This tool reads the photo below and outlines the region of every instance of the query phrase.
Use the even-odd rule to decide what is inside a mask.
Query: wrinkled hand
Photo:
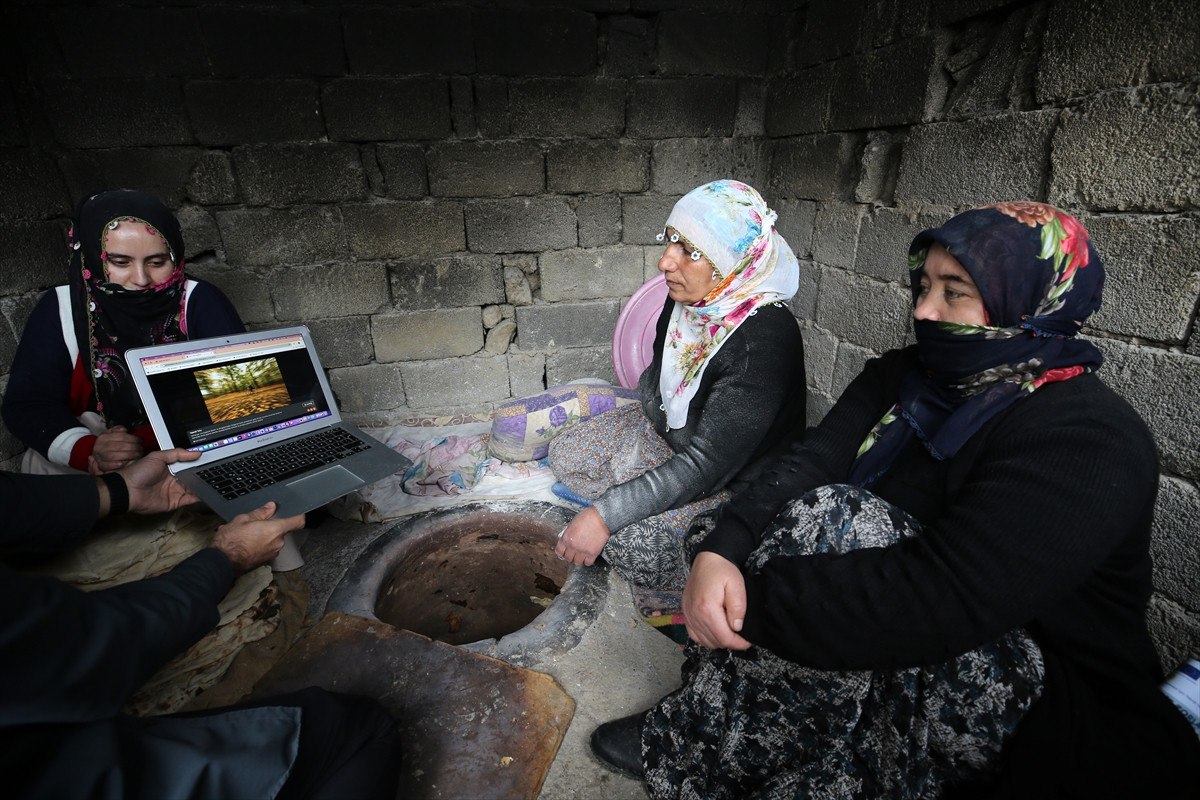
[[[700,553],[694,561],[684,590],[683,605],[689,638],[710,649],[746,650],[751,646],[750,642],[739,635],[746,611],[747,599],[744,579],[739,569],[734,563],[715,553],[705,551]]]
[[[567,526],[557,544],[555,551],[558,556],[577,564],[592,565],[610,537],[610,531],[598,511],[592,506],[579,512]]]
[[[229,522],[219,527],[212,541],[212,546],[220,550],[228,556],[237,572],[242,573],[267,562],[280,552],[284,542],[284,536],[289,532],[303,527],[305,519],[303,514],[285,518],[274,518],[276,507],[275,502],[269,502],[256,510],[239,515]]]
[[[106,432],[97,436],[93,451],[89,459],[89,471],[93,474],[116,471],[143,455],[143,444],[141,439],[122,426],[114,426]]]
[[[129,508],[130,512],[149,513],[172,510],[182,506],[198,502],[198,498],[181,485],[169,471],[167,465],[179,462],[196,461],[201,454],[179,448],[167,451],[156,451],[126,466],[118,471],[125,481],[129,494]]]

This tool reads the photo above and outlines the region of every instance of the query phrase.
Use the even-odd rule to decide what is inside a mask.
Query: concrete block
[[[859,231],[858,245],[853,266],[856,272],[882,280],[897,282],[908,286],[907,252],[912,240],[920,231],[937,226],[949,218],[950,213],[934,214],[921,214],[905,213],[895,209],[881,208],[863,218]]]
[[[1044,22],[1044,8],[1027,7],[1013,9],[999,24],[999,28],[989,35],[982,34],[980,30],[988,30],[984,25],[972,25],[963,36],[951,46],[952,54],[944,60],[943,69],[933,75],[947,78],[943,115],[947,118],[967,118],[984,116],[1009,110],[1033,107],[1032,92]]]
[[[277,273],[275,282],[270,288],[278,319],[303,321],[318,318],[356,316],[375,313],[388,306],[389,298],[386,266],[380,264],[360,263],[344,263],[292,267]]]
[[[501,138],[509,136],[511,131],[511,121],[509,91],[510,80],[490,77],[476,77],[473,79],[475,120],[478,134],[484,138]],[[546,114],[547,119],[552,125],[557,122],[552,114]],[[533,110],[535,115],[540,109],[535,105]]]
[[[518,136],[533,137],[579,136],[600,139],[614,138],[621,135],[625,126],[625,81],[606,78],[538,78],[512,81],[508,86],[504,107],[511,133]]]
[[[10,220],[23,219],[36,219],[57,216],[70,216],[72,203],[62,176],[54,162],[37,148],[2,148],[0,152],[0,219]]]
[[[657,64],[661,75],[734,75],[761,76],[766,70],[768,49],[765,45],[772,21],[767,15],[739,13],[694,13],[689,11],[667,11],[659,15],[657,30]]]
[[[898,203],[958,206],[978,205],[1006,200],[1040,197],[1043,178],[1042,167],[1058,111],[1040,111],[1000,116],[959,123],[934,123],[913,128],[903,150],[895,195]]]
[[[903,137],[883,131],[869,131],[860,158],[859,179],[854,192],[854,199],[861,203],[872,203],[878,205],[891,205],[893,201],[903,142]]]
[[[767,100],[767,90],[761,79],[742,79],[738,85],[738,104],[735,118],[734,137],[765,137],[765,123]]]
[[[68,251],[66,245],[67,224],[62,221],[44,222],[16,222],[0,225],[0,274],[4,274],[4,292],[9,295],[55,286],[67,282]]]
[[[821,272],[820,268],[813,262],[808,260],[800,260],[800,279],[797,293],[788,303],[789,309],[796,318],[803,322],[813,322],[816,318],[817,302]]]
[[[833,378],[839,343],[836,337],[827,330],[808,324],[801,329],[804,346],[804,356],[806,371],[806,382],[809,389],[828,395],[832,392]]]
[[[274,205],[329,202],[364,199],[366,195],[366,181],[357,146],[327,142],[310,142],[301,144],[245,145],[232,150],[233,163],[246,203],[250,205]]]
[[[248,209],[236,208],[218,211],[216,217],[225,247],[226,261],[232,265],[267,265],[310,263],[337,258],[346,252],[345,235],[341,215],[336,208],[321,206],[299,206],[286,209]]]
[[[624,246],[581,250],[568,250],[545,252],[540,259],[540,269],[542,298],[548,301],[592,299],[614,297],[628,297],[642,285],[642,253],[635,247]]]
[[[545,376],[546,370],[546,355],[541,353],[533,353],[515,352],[510,349],[507,355],[508,368],[510,379],[510,387],[512,396],[517,398],[537,394],[543,391],[547,388]]]
[[[560,197],[544,196],[542,197],[467,201],[465,212],[468,248],[473,251],[494,252],[535,252],[548,249],[561,249],[575,246],[577,242],[575,214],[565,199]]]
[[[156,148],[129,148],[94,150],[77,150],[69,152],[60,159],[60,165],[73,198],[79,199],[113,187],[137,188],[154,194],[172,209],[187,199],[192,170],[204,151],[198,148],[186,147],[160,147]]]
[[[942,17],[932,17],[934,22],[930,23],[929,5],[932,0],[884,0],[870,4],[862,23],[860,34],[860,40],[863,46],[881,47],[901,39],[908,38],[919,34],[928,28],[946,24],[946,19]],[[955,0],[958,5],[969,5],[972,3]]]
[[[816,215],[812,247],[814,260],[824,265],[849,268],[854,266],[860,225],[865,214],[865,207],[854,204],[831,202],[819,205]]]
[[[660,274],[657,264],[661,257],[664,248],[660,245],[653,246],[641,246],[643,257],[643,282],[649,281]]]
[[[633,80],[628,110],[626,134],[631,137],[649,139],[685,137],[732,136],[737,107],[737,82],[730,78],[695,77],[691,78],[649,78]]]
[[[481,9],[472,14],[473,29],[481,32],[474,40],[478,73],[515,76],[540,75],[585,75],[594,71],[597,63],[597,28],[595,15],[571,9],[537,8],[533,9]]]
[[[1008,0],[929,0],[929,19],[939,20],[943,24],[957,22],[970,18],[1009,4]]]
[[[1131,345],[1116,340],[1095,338],[1094,342],[1104,354],[1105,363],[1098,373],[1106,383],[1121,394],[1137,409],[1153,433],[1163,468],[1185,478],[1200,479],[1200,409],[1197,404],[1195,387],[1200,384],[1200,358],[1146,346]]]
[[[497,325],[489,330],[486,335],[484,349],[488,352],[496,354],[505,354],[516,333],[516,325],[513,319],[502,319]]]
[[[199,8],[202,29],[214,75],[233,78],[301,75],[330,76],[345,72],[341,28],[338,10],[309,7],[234,7],[208,5]]]
[[[219,228],[212,214],[199,206],[187,205],[176,209],[174,213],[180,224],[184,241],[184,257],[189,261],[203,253],[214,253],[223,249]]]
[[[436,7],[395,9],[377,5],[343,9],[342,17],[346,55],[352,74],[400,75],[424,73],[450,75],[476,72],[470,12],[468,8],[440,4]]]
[[[347,205],[342,208],[351,252],[359,259],[403,257],[441,254],[465,249],[462,206],[456,202],[436,200],[418,202],[408,201],[371,205]]]
[[[816,200],[851,199],[855,182],[856,154],[860,146],[860,137],[853,134],[821,134],[775,141],[770,156],[768,191],[775,197]]]
[[[424,408],[476,406],[486,403],[505,399],[510,397],[507,358],[490,354],[464,358],[400,363],[409,408]]]
[[[77,5],[52,11],[50,15],[61,46],[62,56],[70,73],[77,76],[139,78],[147,76],[204,75],[210,72],[209,59],[196,10],[189,8],[126,7],[106,4],[102,7],[81,7]]]
[[[11,146],[22,147],[30,144],[30,138],[23,128],[16,94],[8,82],[2,82],[0,86],[0,147],[7,147]]]
[[[662,232],[668,217],[675,204],[679,200],[679,196],[639,195],[622,197],[622,239],[624,243],[654,246],[661,249],[662,245],[655,239],[656,235]]]
[[[601,20],[604,41],[606,46],[602,57],[601,66],[606,75],[632,76],[650,74],[653,70],[653,62],[652,51],[654,39],[651,21],[640,17],[614,15]]]
[[[828,61],[851,52],[859,45],[862,22],[867,16],[868,0],[843,0],[839,2],[826,2],[810,3],[806,9],[803,27],[792,51],[794,66],[801,67]]]
[[[0,375],[6,375],[11,369],[12,360],[15,354],[18,338],[18,333],[14,332],[7,319],[0,315]],[[4,394],[0,390],[0,397]]]
[[[733,165],[733,140],[721,138],[702,139],[667,139],[653,143],[652,190],[662,194],[684,194],[698,186],[711,181],[734,176],[736,172]]]
[[[828,63],[801,70],[797,73],[773,77],[768,83],[768,94],[765,121],[766,134],[773,137],[818,133],[828,129],[830,94],[833,83],[833,67]]]
[[[545,161],[540,144],[523,141],[458,141],[433,144],[426,155],[431,193],[436,196],[461,197],[503,197],[538,194],[545,188]]]
[[[840,269],[823,267],[820,278],[820,293],[817,299],[816,323],[834,334],[838,339],[880,352],[903,346],[911,314],[911,296],[908,289],[896,283],[883,283]]]
[[[1171,674],[1190,657],[1200,650],[1200,614],[1158,594],[1151,595],[1146,617],[1149,632],[1165,674]]]
[[[321,102],[330,139],[345,141],[377,141],[439,139],[450,136],[451,128],[449,84],[446,79],[429,77],[403,79],[355,77],[331,81],[322,88]]]
[[[478,307],[443,309],[394,314],[379,315],[372,318],[371,328],[376,360],[382,362],[438,359],[469,355],[478,351],[484,344],[481,311]]]
[[[818,203],[805,200],[782,200],[771,204],[777,213],[776,231],[782,235],[799,259],[811,257]]]
[[[94,148],[192,144],[193,138],[178,80],[170,78],[88,78],[74,81],[48,80],[42,82],[46,117],[59,144],[69,148]]]
[[[214,284],[230,299],[242,320],[247,324],[267,327],[276,322],[274,303],[271,298],[271,288],[277,281],[284,282],[295,279],[286,267],[276,271],[240,268],[232,269],[210,257],[206,256],[189,263],[188,270],[190,274]],[[313,319],[304,319],[305,324],[311,324]]]
[[[465,253],[460,253],[427,259],[404,261],[390,267],[391,288],[394,306],[402,310],[460,307],[504,303],[505,294],[499,259],[494,256]]]
[[[843,58],[834,64],[832,88],[830,92],[829,126],[837,131],[902,125],[920,122],[926,111],[927,88],[933,71],[941,69],[932,36],[923,36],[866,53]],[[863,98],[871,98],[871,102],[862,102]]]
[[[1177,0],[1149,0],[1137,3],[1127,3],[1116,0],[1065,0],[1054,4],[1054,19],[1070,20],[1070,25],[1049,25],[1045,32],[1037,81],[1037,99],[1040,104],[1054,104],[1060,99],[1091,94],[1104,89],[1191,79],[1200,71],[1200,20],[1191,4]],[[1117,59],[1112,54],[1124,54]]]
[[[519,347],[523,350],[545,350],[567,347],[582,347],[610,345],[613,331],[620,308],[620,302],[616,300],[595,302],[540,304],[516,308]]]
[[[321,139],[326,134],[320,115],[316,83],[310,80],[290,79],[241,79],[234,80],[190,81],[184,86],[187,108],[198,141],[209,145],[234,145],[259,142],[312,141]]]
[[[575,211],[578,222],[579,246],[584,247],[595,247],[619,243],[621,235],[621,201],[617,195],[582,196],[575,204]]]
[[[611,345],[599,347],[575,348],[556,351],[546,355],[546,376],[547,386],[557,386],[588,378],[600,379],[616,385],[617,381],[613,364]]]
[[[1153,87],[1138,91],[1106,93],[1076,109],[1065,111],[1054,135],[1051,156],[1052,179],[1049,196],[1051,203],[1066,207],[1081,206],[1099,210],[1185,210],[1200,207],[1200,165],[1195,154],[1200,151],[1200,119],[1195,112],[1200,103],[1200,91],[1194,85],[1187,88],[1167,86]]]
[[[475,117],[475,106],[471,79],[466,76],[459,75],[451,78],[450,83],[451,124],[455,135],[460,139],[474,138],[478,133]]]
[[[532,304],[532,287],[528,275],[519,268],[505,265],[503,273],[506,298],[509,304],[516,306]]]
[[[638,143],[613,139],[609,140],[568,141],[552,144],[546,152],[546,171],[549,190],[568,194],[610,192],[643,192],[647,187],[650,158],[646,149]]]
[[[204,152],[194,161],[187,185],[187,195],[192,201],[206,205],[232,204],[238,200],[238,188],[233,174],[232,163],[229,153],[218,150],[209,150]]]
[[[414,144],[379,144],[374,147],[375,160],[381,172],[383,183],[383,193],[388,197],[396,199],[420,199],[428,195],[427,171],[423,146]]]
[[[1108,300],[1088,322],[1089,326],[1114,333],[1165,342],[1182,343],[1187,335],[1200,284],[1200,223],[1193,217],[1121,217],[1105,216],[1082,218],[1106,268],[1105,294]]]
[[[1151,543],[1151,553],[1154,564],[1154,588],[1189,608],[1200,610],[1200,583],[1195,579],[1200,573],[1200,493],[1194,483],[1165,475],[1160,478]]]
[[[831,383],[830,396],[836,401],[845,389],[861,372],[867,361],[876,356],[877,352],[846,342],[839,342],[837,350],[837,357]]]
[[[310,329],[323,365],[328,369],[363,365],[370,362],[373,354],[371,331],[371,318],[367,316],[346,317],[310,320],[305,323]]]
[[[407,400],[400,371],[396,365],[368,364],[331,369],[329,373],[330,384],[342,412],[373,412],[392,409],[405,408]]]

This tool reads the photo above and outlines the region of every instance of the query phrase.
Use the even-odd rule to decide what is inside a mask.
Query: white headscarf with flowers
[[[799,265],[794,253],[773,226],[777,217],[755,189],[736,180],[717,180],[692,190],[677,202],[664,226],[675,230],[695,261],[706,256],[720,275],[719,283],[699,302],[688,305],[676,303],[667,330],[663,350],[659,386],[669,429],[685,426],[691,400],[695,396],[708,363],[734,331],[763,304],[789,300],[798,291]],[[661,242],[666,238],[665,230],[657,236]]]

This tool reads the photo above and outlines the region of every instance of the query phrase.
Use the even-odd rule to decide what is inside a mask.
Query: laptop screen
[[[201,452],[212,450],[325,417],[331,413],[302,334],[279,335],[236,344],[226,344],[139,358],[154,401],[165,423],[173,445]]]

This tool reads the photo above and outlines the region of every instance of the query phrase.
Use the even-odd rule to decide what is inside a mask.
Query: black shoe
[[[595,729],[591,737],[591,747],[594,754],[605,766],[629,777],[644,780],[645,772],[641,750],[641,734],[646,712],[640,712],[632,715],[602,724]]]

